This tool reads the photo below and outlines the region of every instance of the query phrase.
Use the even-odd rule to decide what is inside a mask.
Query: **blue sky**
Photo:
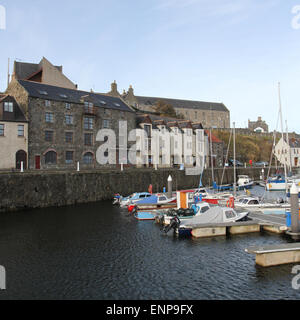
[[[293,7],[300,4],[300,0],[134,0],[91,0],[79,1],[64,0],[60,1],[30,0],[0,0],[0,4],[6,8],[7,21],[6,30],[0,30],[0,90],[6,90],[7,59],[38,63],[43,56],[55,64],[64,66],[64,73],[83,90],[93,89],[99,92],[108,92],[112,81],[117,80],[120,92],[132,85],[137,95],[153,96],[222,102],[230,109],[232,121],[236,122],[236,127],[246,127],[248,119],[256,120],[259,115],[268,122],[272,131],[276,128],[278,109],[277,83],[281,81],[281,88],[284,120],[288,120],[289,129],[300,133],[300,29],[292,28],[292,19],[296,16],[292,12]]]

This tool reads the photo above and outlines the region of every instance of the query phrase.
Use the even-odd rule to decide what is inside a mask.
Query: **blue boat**
[[[155,220],[155,214],[154,214],[150,212],[135,212],[135,214],[134,215],[137,220],[142,221],[148,221]]]
[[[233,190],[233,185],[220,185],[220,186],[216,184],[218,183],[214,182],[213,183],[213,189],[218,191],[222,191]]]

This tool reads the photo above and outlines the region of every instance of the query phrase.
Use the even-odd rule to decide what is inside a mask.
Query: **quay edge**
[[[108,200],[112,199],[116,193],[127,195],[141,191],[147,191],[150,184],[153,186],[153,192],[162,192],[164,187],[168,187],[168,176],[172,177],[174,190],[195,188],[199,185],[200,179],[199,175],[193,176],[187,176],[184,171],[177,169],[160,169],[158,170],[150,169],[127,168],[122,172],[116,169],[105,169],[101,170],[76,172],[76,170],[72,171],[29,171],[24,173],[10,172],[0,172],[0,189],[1,193],[0,204],[0,212],[7,212],[27,209],[70,205]],[[237,174],[244,174],[248,175],[255,180],[259,180],[261,173],[261,168],[238,168]],[[212,186],[211,169],[206,169],[202,178],[202,182],[204,186]],[[233,168],[227,168],[225,172],[223,183],[233,183]],[[215,175],[217,183],[221,183],[221,179],[223,172],[223,168],[215,169]]]

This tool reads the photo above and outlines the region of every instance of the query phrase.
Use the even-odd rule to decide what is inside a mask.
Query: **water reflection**
[[[171,234],[165,235],[158,226],[151,222],[139,222],[126,212],[112,206],[110,202],[105,202],[62,208],[52,208],[0,215],[0,263],[6,267],[8,278],[7,290],[0,293],[0,299],[157,299],[297,299],[300,293],[291,288],[291,265],[275,267],[265,269],[255,266],[255,257],[246,253],[245,248],[251,246],[286,243],[287,239],[281,236],[267,233],[221,237],[206,239],[179,239]]]

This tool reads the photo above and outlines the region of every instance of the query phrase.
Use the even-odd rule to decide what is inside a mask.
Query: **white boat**
[[[124,198],[122,197],[120,197],[119,201],[120,207],[126,207],[126,206],[134,204],[138,202],[147,198],[153,197],[152,196],[152,194],[145,192],[141,193],[135,193],[129,196]]]
[[[269,203],[261,202],[259,198],[251,197],[240,198],[235,204],[235,208],[240,209],[246,209],[250,211],[261,211],[264,213],[272,213],[272,211],[276,211],[276,213],[282,213],[284,214],[286,210],[290,208],[290,204],[288,203],[284,203],[282,199],[276,203]]]
[[[252,187],[254,183],[254,182],[249,176],[245,175],[239,175],[238,177],[238,181],[237,183],[238,189],[248,189],[252,188]]]
[[[231,208],[217,206],[210,209],[202,214],[197,216],[193,218],[182,221],[177,217],[172,220],[170,225],[163,230],[167,233],[172,229],[174,229],[175,233],[182,236],[191,236],[193,229],[201,227],[205,225],[211,225],[217,227],[229,223],[235,223],[241,221],[248,220],[249,211],[245,212],[238,212]]]
[[[158,212],[157,219],[155,220],[160,223],[167,226],[175,216],[179,217],[180,220],[183,220],[192,219],[199,215],[200,215],[209,210],[212,207],[208,204],[210,203],[203,202],[199,202],[198,204],[192,205],[190,209],[186,210],[183,209],[175,210],[162,211]]]

